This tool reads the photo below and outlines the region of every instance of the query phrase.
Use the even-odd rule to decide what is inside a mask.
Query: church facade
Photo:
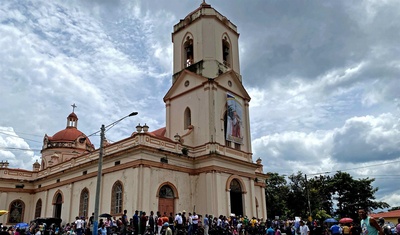
[[[246,215],[250,217],[266,218],[265,189],[266,174],[264,174],[260,158],[253,162],[250,131],[249,107],[250,97],[243,86],[239,63],[239,36],[236,26],[207,3],[203,3],[174,26],[172,35],[173,47],[173,73],[171,86],[164,97],[166,112],[166,127],[150,131],[148,126],[137,126],[130,137],[111,144],[104,141],[104,148],[101,185],[99,197],[99,212],[120,217],[126,209],[131,216],[135,210],[148,212],[155,211],[176,213],[183,210],[194,211],[198,214],[225,215]],[[2,224],[14,224],[20,222],[28,222],[37,217],[57,217],[62,219],[64,223],[73,221],[76,216],[89,217],[94,210],[95,204],[99,150],[94,148],[88,136],[78,130],[78,117],[74,111],[67,117],[67,127],[52,136],[44,136],[41,162],[34,163],[32,171],[12,168],[6,164],[0,164],[0,204],[10,213],[0,217]]]

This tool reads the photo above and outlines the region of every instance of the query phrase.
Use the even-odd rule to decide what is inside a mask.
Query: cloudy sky
[[[394,0],[349,1],[345,0],[327,1],[251,0],[208,0],[211,5],[237,25],[240,36],[240,57],[243,82],[251,97],[250,108],[254,160],[259,157],[263,159],[264,170],[287,175],[301,171],[310,176],[324,172],[334,173],[339,170],[348,172],[356,178],[376,177],[375,187],[380,187],[376,198],[387,202],[392,206],[400,206],[400,97],[400,3]],[[0,6],[0,111],[0,160],[9,160],[11,167],[31,169],[34,161],[39,158],[44,134],[53,135],[64,128],[73,103],[78,106],[75,111],[79,118],[78,128],[88,135],[99,130],[101,124],[108,124],[134,111],[138,111],[140,115],[124,120],[106,134],[110,141],[117,141],[130,135],[138,123],[150,125],[150,131],[165,126],[165,108],[162,99],[171,84],[172,68],[172,49],[171,34],[174,24],[200,5],[201,0],[152,0],[24,1],[2,0]],[[98,147],[98,135],[90,139]]]

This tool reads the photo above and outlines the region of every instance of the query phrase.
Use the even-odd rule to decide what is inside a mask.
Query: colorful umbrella
[[[343,218],[338,221],[341,223],[349,223],[353,222],[353,219],[351,218]]]
[[[330,223],[334,223],[338,221],[333,218],[329,218],[327,219],[323,222]]]
[[[8,213],[8,211],[6,210],[0,210],[0,216],[1,216]]]
[[[17,223],[15,226],[15,228],[22,228],[22,229],[30,227],[29,226],[29,224],[27,223],[21,222],[23,223]]]

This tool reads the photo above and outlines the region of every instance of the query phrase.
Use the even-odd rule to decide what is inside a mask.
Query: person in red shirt
[[[158,229],[157,234],[160,235],[163,224],[163,220],[160,212],[158,210],[157,212],[157,217],[158,217],[157,221],[157,225]]]

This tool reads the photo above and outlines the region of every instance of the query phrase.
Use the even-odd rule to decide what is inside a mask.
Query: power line
[[[21,137],[17,135],[10,134],[2,131],[0,131],[0,133],[6,135],[18,138],[25,140],[28,140],[34,142],[41,143],[41,141],[34,140],[26,138]]]
[[[35,151],[33,152],[39,151],[40,153],[41,149],[27,149],[23,148],[9,147],[0,147],[0,149],[7,150],[15,150],[30,151]]]
[[[377,164],[364,166],[360,167],[347,169],[341,171],[348,171],[361,169],[366,168],[378,166],[390,164],[395,163],[399,163],[400,161],[400,160],[395,160],[397,161],[392,161],[384,163]]]
[[[25,135],[35,136],[39,137],[43,137],[43,135],[34,134],[21,132],[16,132],[14,133]]]
[[[394,175],[368,175],[371,176],[396,176],[400,177],[400,175],[396,175],[392,174]],[[353,175],[356,176],[361,176],[359,175]]]
[[[33,136],[41,137],[44,135],[41,135],[29,133],[13,131],[4,130],[0,132],[5,132],[3,131],[7,132],[19,134]]]
[[[308,174],[311,175],[316,175],[329,174],[340,171],[346,172],[347,171],[357,170],[366,168],[378,166],[385,165],[389,164],[398,163],[400,162],[400,160],[395,160],[397,161],[391,161],[389,162],[376,164],[364,166],[353,168],[339,170],[333,171],[319,172],[321,173]]]

